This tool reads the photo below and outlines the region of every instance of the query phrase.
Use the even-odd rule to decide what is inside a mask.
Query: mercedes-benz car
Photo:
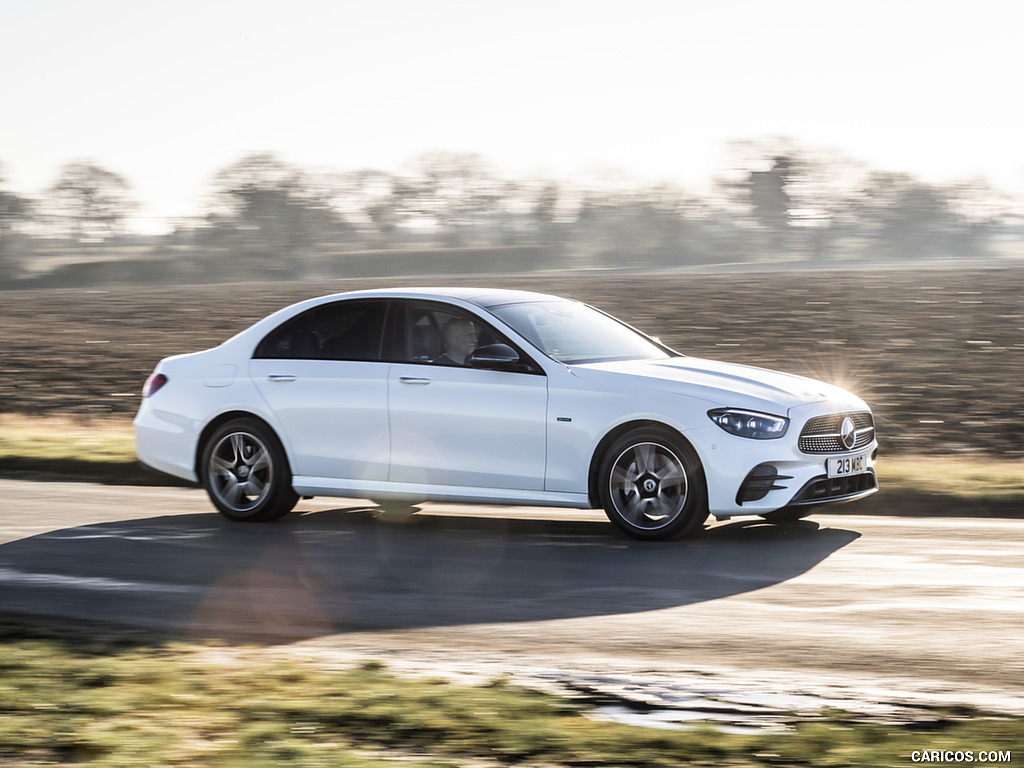
[[[138,457],[146,466],[203,485],[220,513],[234,520],[269,521],[289,513],[300,497],[337,496],[374,500],[384,506],[432,501],[602,509],[623,533],[642,539],[672,538],[700,530],[710,514],[719,519],[749,514],[777,520],[798,518],[822,504],[858,499],[877,491],[875,427],[871,409],[853,393],[815,380],[749,366],[688,357],[594,307],[555,296],[509,289],[427,289],[357,291],[309,299],[276,312],[211,350],[162,359],[146,382],[135,426]]]

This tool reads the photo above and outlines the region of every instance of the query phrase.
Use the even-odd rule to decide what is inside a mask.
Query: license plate
[[[841,477],[863,473],[867,471],[868,467],[868,453],[844,457],[831,458],[827,460],[827,473],[829,478]]]

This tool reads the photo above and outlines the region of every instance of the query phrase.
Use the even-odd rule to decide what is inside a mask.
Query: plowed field
[[[847,386],[865,398],[874,408],[884,453],[972,453],[1024,457],[1024,268],[1011,267],[970,271],[928,270],[719,274],[538,276],[416,279],[416,285],[485,285],[536,290],[582,299],[613,313],[687,354],[780,369]],[[271,311],[300,299],[337,291],[409,283],[401,280],[378,279],[308,283],[270,283],[134,289],[15,291],[1,293],[0,412],[129,419],[138,406],[141,384],[160,357],[212,347]]]

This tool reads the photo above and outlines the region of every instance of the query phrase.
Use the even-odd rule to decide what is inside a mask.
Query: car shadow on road
[[[720,523],[693,539],[664,543],[640,542],[617,537],[607,522],[484,516],[384,515],[370,507],[348,507],[292,516],[276,524],[242,525],[212,514],[167,516],[92,525],[54,531],[0,545],[0,614],[107,623],[144,628],[162,638],[221,639],[236,642],[275,643],[363,629],[401,629],[548,620],[619,614],[685,606],[769,587],[799,576],[859,537],[858,533],[805,520],[783,526],[757,522]]]

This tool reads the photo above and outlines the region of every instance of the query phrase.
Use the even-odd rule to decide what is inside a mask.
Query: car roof
[[[411,287],[407,288],[383,289],[372,289],[341,293],[321,298],[330,299],[365,297],[411,298],[441,299],[454,298],[469,302],[487,308],[508,304],[535,301],[570,301],[566,298],[535,292],[505,289],[471,287]]]

